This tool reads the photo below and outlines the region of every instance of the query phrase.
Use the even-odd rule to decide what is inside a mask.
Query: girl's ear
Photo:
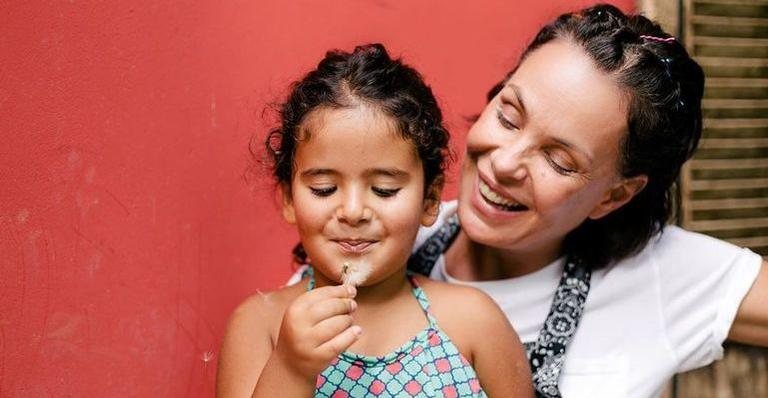
[[[293,224],[296,222],[295,211],[292,200],[291,188],[289,183],[281,183],[280,187],[282,206],[282,213],[284,218],[288,223]]]
[[[422,215],[421,224],[425,226],[430,226],[435,223],[439,214],[439,209],[441,201],[441,195],[444,184],[444,175],[438,175],[426,191],[423,207],[424,206]]]
[[[642,191],[647,184],[648,178],[645,174],[633,177],[626,178],[615,185],[606,192],[603,199],[593,210],[588,217],[595,220],[606,215],[619,208],[631,200],[637,194]]]

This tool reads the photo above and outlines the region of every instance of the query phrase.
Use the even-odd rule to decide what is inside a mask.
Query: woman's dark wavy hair
[[[436,191],[430,189],[435,182],[442,183],[447,162],[450,156],[448,149],[449,134],[443,124],[442,113],[430,88],[417,71],[400,60],[391,58],[383,45],[376,43],[356,47],[352,53],[336,50],[329,51],[314,69],[292,85],[288,98],[279,108],[280,121],[279,126],[270,131],[265,143],[273,177],[279,185],[289,186],[294,170],[294,157],[297,145],[303,137],[302,124],[313,111],[320,109],[332,109],[349,108],[365,105],[383,113],[395,122],[402,137],[413,144],[421,160],[424,174],[424,194],[426,200],[440,200],[432,196]],[[300,245],[294,249],[294,256],[298,262],[306,261],[306,255]]]
[[[629,96],[628,131],[620,145],[620,173],[626,177],[646,175],[649,181],[644,189],[624,206],[597,220],[588,219],[565,237],[564,254],[574,255],[594,270],[635,253],[645,245],[654,234],[661,232],[675,210],[679,199],[675,185],[682,166],[695,152],[701,135],[701,99],[703,94],[704,76],[702,69],[689,55],[682,44],[661,29],[659,25],[640,15],[626,15],[612,5],[597,5],[577,12],[564,14],[540,30],[521,56],[521,62],[536,49],[553,40],[565,40],[581,47],[591,58],[597,67],[614,79]],[[488,101],[496,96],[515,69],[488,93]]]

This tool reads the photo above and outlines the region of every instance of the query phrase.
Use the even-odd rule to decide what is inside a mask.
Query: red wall
[[[92,4],[77,2],[8,2],[0,12],[0,300],[0,396],[212,396],[218,345],[230,310],[249,293],[278,286],[292,272],[289,252],[296,235],[281,222],[269,182],[244,179],[250,135],[264,132],[270,121],[261,113],[267,102],[280,100],[288,83],[313,66],[329,48],[351,49],[357,43],[380,41],[422,71],[441,101],[458,148],[467,125],[463,118],[481,110],[485,91],[504,74],[539,25],[566,10],[585,5],[588,1],[493,0],[475,1],[232,1],[219,3],[133,1]],[[616,1],[624,10],[632,8],[631,0]],[[456,191],[450,185],[446,197]]]

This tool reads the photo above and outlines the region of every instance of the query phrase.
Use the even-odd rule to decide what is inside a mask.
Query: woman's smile
[[[484,200],[490,204],[504,211],[523,211],[529,209],[524,205],[514,200],[503,196],[495,191],[479,177],[478,184],[479,193]]]

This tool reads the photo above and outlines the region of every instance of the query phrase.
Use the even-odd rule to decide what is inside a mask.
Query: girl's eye
[[[311,193],[315,196],[321,197],[325,197],[329,196],[335,192],[337,188],[334,186],[330,186],[328,187],[319,187],[321,188],[310,187],[310,189]]]
[[[496,115],[499,122],[502,126],[508,129],[515,129],[519,128],[510,120],[510,118],[505,115],[500,107],[496,110],[497,115]]]
[[[401,189],[401,188],[386,189],[384,188],[376,187],[372,187],[372,191],[378,196],[383,197],[391,197],[397,194]]]

